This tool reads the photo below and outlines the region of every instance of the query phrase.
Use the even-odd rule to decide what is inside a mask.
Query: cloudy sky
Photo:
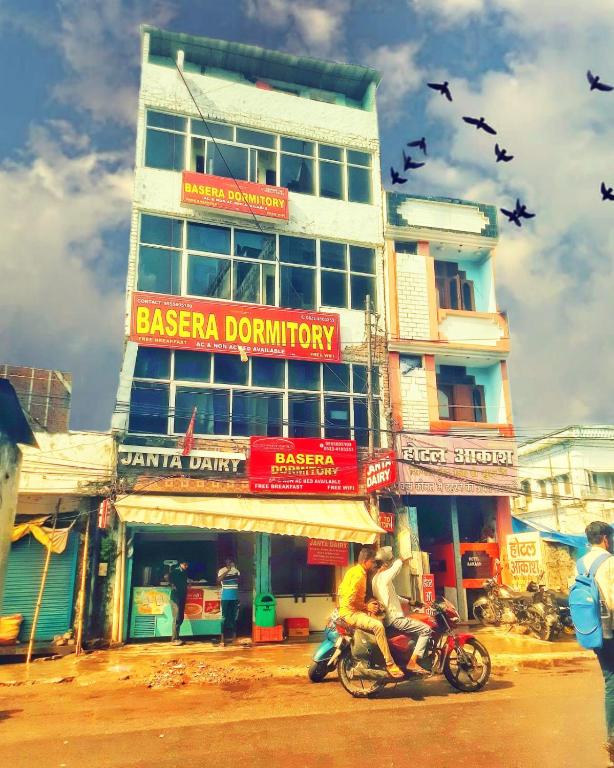
[[[408,192],[468,198],[506,207],[519,195],[538,216],[520,231],[503,223],[497,265],[499,306],[509,312],[513,337],[511,368],[515,420],[526,435],[567,423],[612,423],[613,344],[614,203],[601,203],[599,189],[602,179],[614,186],[614,94],[589,92],[584,72],[589,68],[614,83],[614,5],[612,0],[356,0],[97,0],[0,0],[0,63],[3,112],[0,124],[0,208],[2,215],[0,302],[0,362],[70,370],[74,374],[73,428],[107,428],[114,399],[122,345],[122,322],[139,53],[138,23],[147,22],[171,29],[374,66],[384,75],[379,94],[383,168],[399,161],[400,149],[409,138],[428,136],[430,161],[403,189]],[[485,115],[516,160],[495,165],[490,140],[459,121],[462,114]],[[455,99],[452,105],[423,87],[427,79],[450,79]]]

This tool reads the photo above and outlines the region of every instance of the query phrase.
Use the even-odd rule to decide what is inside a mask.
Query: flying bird
[[[404,151],[403,152],[404,171],[412,170],[417,169],[424,166],[426,164],[423,162],[416,162],[412,160],[411,156],[406,155]]]
[[[590,85],[590,91],[597,90],[607,92],[614,90],[614,86],[611,86],[601,82],[600,80],[600,76],[592,74],[589,69],[587,72],[587,79]]]
[[[403,184],[407,182],[407,178],[402,178],[398,172],[392,167],[390,167],[390,172],[392,184]]]
[[[511,211],[501,208],[500,211],[507,217],[509,222],[515,224],[519,227],[523,226],[522,225],[517,210]]]
[[[602,201],[609,200],[614,200],[614,191],[612,187],[607,187],[603,181],[601,184],[601,189]]]
[[[520,199],[516,199],[516,206],[515,211],[519,217],[523,218],[528,219],[534,218],[536,214],[527,212],[526,205],[520,203]]]
[[[440,84],[436,83],[427,83],[428,87],[439,92],[443,96],[444,96],[451,102],[453,101],[449,87],[449,81],[444,81],[446,82]]]
[[[484,117],[480,117],[479,119],[473,118],[474,117],[463,116],[462,120],[471,125],[475,126],[477,130],[481,129],[488,133],[492,135],[496,135],[496,130],[486,123]]]
[[[501,162],[499,161],[508,162],[512,160],[515,156],[507,154],[507,150],[504,148],[500,148],[498,142],[495,146],[496,162]]]
[[[427,148],[425,136],[420,139],[411,142],[407,142],[407,146],[412,147],[416,147],[421,149],[424,155],[427,155]]]
[[[534,218],[536,214],[527,212],[526,205],[520,203],[520,201],[517,197],[515,209],[511,211],[501,208],[501,212],[507,217],[509,222],[515,224],[520,228],[522,225],[521,218],[528,219]]]

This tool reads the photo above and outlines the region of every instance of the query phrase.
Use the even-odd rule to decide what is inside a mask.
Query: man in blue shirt
[[[232,641],[236,638],[236,624],[238,612],[239,600],[239,582],[240,572],[236,567],[234,562],[231,558],[227,558],[225,562],[225,566],[218,571],[218,583],[221,588],[221,592],[220,596],[223,624],[222,643],[226,637]]]

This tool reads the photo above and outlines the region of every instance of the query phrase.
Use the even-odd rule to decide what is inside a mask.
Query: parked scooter
[[[433,675],[443,674],[451,685],[458,690],[467,692],[478,691],[485,685],[490,676],[491,664],[487,649],[470,633],[456,633],[455,627],[460,621],[457,609],[448,601],[442,598],[427,609],[413,612],[412,616],[430,626],[433,630],[421,665]],[[347,692],[358,698],[371,697],[387,685],[400,682],[390,677],[386,669],[384,659],[373,635],[347,625],[341,618],[336,623],[339,636],[331,662],[337,664],[339,680]],[[388,640],[393,659],[404,673],[407,680],[420,678],[407,669],[415,642],[411,637],[392,628],[387,628]]]
[[[335,651],[335,645],[339,636],[336,625],[338,618],[338,611],[336,608],[331,615],[325,627],[325,638],[316,651],[311,664],[308,670],[308,677],[313,683],[321,682],[326,676],[330,672],[337,667],[336,662],[331,665],[331,660]]]

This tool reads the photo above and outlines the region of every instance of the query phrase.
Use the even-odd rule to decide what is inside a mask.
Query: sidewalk
[[[73,683],[80,686],[128,684],[157,688],[179,687],[190,683],[219,684],[231,687],[243,681],[268,678],[304,678],[312,656],[319,642],[254,645],[248,640],[224,649],[209,642],[189,642],[179,648],[167,642],[130,645],[115,649],[94,651],[77,657],[73,655],[51,660],[39,659],[28,667],[22,663],[0,663],[0,687],[40,684]],[[579,647],[574,638],[566,637],[552,643],[492,628],[471,629],[490,652],[494,674],[526,667],[541,668],[571,664],[595,656]]]

